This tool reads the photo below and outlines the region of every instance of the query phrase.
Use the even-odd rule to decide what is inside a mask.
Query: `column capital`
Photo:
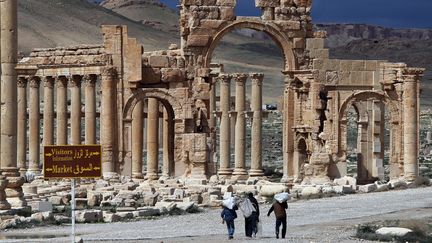
[[[232,77],[235,81],[238,84],[242,84],[244,85],[247,80],[248,76],[248,74],[242,73],[236,73],[232,75]]]
[[[402,75],[404,82],[419,82],[424,73],[425,69],[421,68],[407,68],[403,70]]]
[[[252,84],[257,85],[261,85],[264,78],[264,74],[260,73],[251,73],[249,76],[251,77],[252,83]]]
[[[89,87],[95,87],[97,79],[97,75],[93,74],[86,74],[88,75],[84,75],[82,81],[84,84],[84,86]]]
[[[49,76],[48,76],[44,78],[44,87],[52,88],[54,87],[54,83],[55,79],[53,77]]]
[[[31,76],[29,79],[29,87],[34,88],[39,88],[40,86],[40,81],[41,81],[40,77],[36,76]]]
[[[29,80],[25,77],[19,77],[17,81],[17,87],[22,88],[26,88],[28,81]]]
[[[67,87],[68,79],[66,76],[58,76],[56,80],[57,86],[59,88],[63,88]]]
[[[81,83],[82,77],[81,75],[72,75],[69,79],[69,83],[70,87],[81,87]]]
[[[232,75],[226,74],[220,74],[217,79],[219,80],[221,84],[230,84],[232,77]]]

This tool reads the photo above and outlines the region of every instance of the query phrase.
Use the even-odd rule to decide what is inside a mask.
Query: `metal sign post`
[[[72,243],[75,243],[75,202],[75,180],[73,177],[71,180],[71,219],[72,229],[71,233],[72,239]]]
[[[71,223],[72,221],[71,239],[73,243],[75,242],[75,209],[76,205],[75,192],[75,179],[80,178],[100,178],[102,175],[102,167],[101,158],[102,150],[100,145],[70,145],[56,146],[51,145],[47,146],[44,146],[44,162],[43,171],[45,179],[55,179],[62,178],[60,179],[71,178]]]

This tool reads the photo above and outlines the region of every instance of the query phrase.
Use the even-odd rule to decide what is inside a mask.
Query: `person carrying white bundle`
[[[275,200],[276,200],[268,212],[267,216],[271,216],[269,215],[274,211],[276,218],[276,228],[275,226],[276,232],[276,238],[279,238],[279,231],[281,224],[282,226],[282,238],[285,238],[286,234],[287,226],[287,217],[286,210],[288,207],[287,202],[289,199],[289,194],[287,193],[279,193],[274,196]]]

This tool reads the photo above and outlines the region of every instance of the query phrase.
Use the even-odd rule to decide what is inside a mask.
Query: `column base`
[[[233,172],[234,171],[230,168],[223,168],[219,169],[217,174],[220,176],[231,176]]]
[[[7,210],[8,210],[12,207],[11,206],[6,199],[6,195],[5,190],[6,187],[8,182],[5,176],[1,175],[0,176],[0,211]]]
[[[292,183],[294,180],[294,178],[287,176],[283,176],[281,180],[282,183]]]
[[[148,180],[152,181],[157,180],[159,179],[159,175],[156,173],[149,173],[144,177],[147,181]]]
[[[104,172],[103,175],[103,179],[109,181],[120,181],[120,178],[118,174],[114,172]]]
[[[132,178],[135,179],[144,179],[144,177],[142,173],[132,173]]]
[[[6,200],[8,201],[12,208],[17,207],[22,207],[27,206],[27,204],[24,198],[22,187],[25,181],[24,177],[21,177],[18,168],[11,167],[9,168],[3,168],[3,173],[6,177],[8,182],[5,191],[6,196]]]
[[[262,169],[252,169],[250,170],[249,171],[249,177],[263,177],[264,175],[264,173]]]

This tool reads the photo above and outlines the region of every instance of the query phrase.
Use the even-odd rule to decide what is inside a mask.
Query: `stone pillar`
[[[282,143],[283,149],[283,175],[282,182],[288,182],[293,180],[291,172],[294,169],[290,167],[290,162],[294,160],[294,135],[293,128],[294,124],[295,102],[295,92],[291,86],[293,79],[290,72],[288,71],[282,73],[286,74],[285,79],[284,86],[283,111],[283,139]]]
[[[368,122],[366,121],[358,121],[357,124],[358,128],[357,147],[357,182],[360,183],[367,183],[369,182],[371,173],[368,169],[368,163],[367,159],[368,151]]]
[[[251,74],[252,84],[252,93],[251,98],[253,117],[252,125],[251,146],[251,168],[248,174],[252,177],[258,177],[264,175],[263,171],[262,162],[262,83],[264,76],[263,74]]]
[[[17,166],[17,78],[16,69],[18,48],[17,33],[17,1],[13,0],[5,0],[0,2],[1,20],[1,38],[0,42],[1,56],[1,126],[0,130],[1,134],[0,157],[2,173],[7,179],[7,187],[5,190],[6,196],[10,204],[14,207],[26,206],[26,202],[23,200],[22,185],[24,182],[24,178],[20,176]],[[0,203],[0,210],[9,208],[8,203]],[[5,183],[3,177],[0,177],[0,184]]]
[[[39,175],[41,173],[40,158],[40,98],[40,94],[39,90],[40,84],[40,77],[31,77],[29,81],[29,102],[30,100],[29,107],[29,167],[28,171],[33,174]]]
[[[101,103],[101,111],[100,128],[102,151],[102,160],[103,178],[109,179],[115,175],[114,167],[115,161],[115,150],[116,128],[116,113],[115,109],[116,105],[116,72],[114,67],[108,67],[103,70],[102,74],[101,87],[102,92]]]
[[[232,174],[232,170],[230,167],[230,135],[231,131],[230,126],[230,114],[229,116],[230,108],[230,88],[231,76],[229,75],[223,74],[219,76],[220,88],[220,109],[222,113],[221,115],[220,136],[220,166],[218,174],[224,176]]]
[[[72,144],[76,145],[81,144],[81,84],[82,76],[77,75],[73,75],[70,81],[71,93],[71,128],[71,144]]]
[[[148,98],[148,108],[147,131],[147,173],[146,177],[150,180],[158,180],[158,163],[159,141],[159,103],[157,99],[153,98]]]
[[[162,128],[163,138],[163,142],[162,140],[163,146],[163,159],[162,176],[165,177],[169,177],[171,174],[171,161],[170,156],[171,152],[170,143],[170,134],[168,113],[164,107],[163,110],[163,121],[162,125],[163,129]]]
[[[214,82],[211,86],[210,92],[209,113],[209,125],[210,129],[215,128],[216,126],[216,118],[214,113],[216,110],[216,82]]]
[[[404,148],[404,178],[409,181],[413,181],[419,176],[418,153],[419,151],[417,139],[419,130],[418,129],[418,105],[417,101],[418,93],[418,87],[417,83],[419,79],[419,73],[416,73],[416,69],[409,69],[404,72],[403,95],[403,114]]]
[[[235,107],[236,113],[235,136],[235,168],[233,174],[238,179],[243,180],[247,179],[246,162],[245,156],[246,146],[246,117],[245,119],[246,109],[245,101],[246,99],[246,88],[245,84],[248,76],[245,74],[235,74],[233,77],[235,81],[236,87],[236,94],[235,98],[236,100]]]
[[[51,77],[46,77],[44,81],[44,99],[43,132],[43,141],[44,145],[53,145],[54,143],[54,79]]]
[[[85,144],[96,144],[96,94],[95,89],[97,77],[96,75],[84,75],[85,95]]]
[[[385,108],[384,104],[380,101],[373,101],[373,110],[372,114],[373,118],[372,120],[373,122],[372,126],[373,136],[373,159],[372,176],[375,178],[379,178],[380,180],[384,180],[384,151],[385,121]]]
[[[27,83],[27,79],[23,77],[20,77],[17,84],[18,88],[18,109],[17,114],[18,114],[17,137],[17,162],[19,170],[21,176],[25,176],[26,171],[27,139]]]
[[[132,116],[132,173],[132,177],[136,179],[143,179],[142,166],[143,168],[143,110],[143,103],[145,103],[141,100],[137,102],[134,108]]]
[[[57,79],[57,91],[56,95],[57,99],[56,104],[57,120],[56,125],[56,144],[59,145],[66,145],[68,142],[67,138],[68,134],[67,127],[68,116],[67,103],[67,85],[68,81],[66,77],[64,76],[59,76]]]

